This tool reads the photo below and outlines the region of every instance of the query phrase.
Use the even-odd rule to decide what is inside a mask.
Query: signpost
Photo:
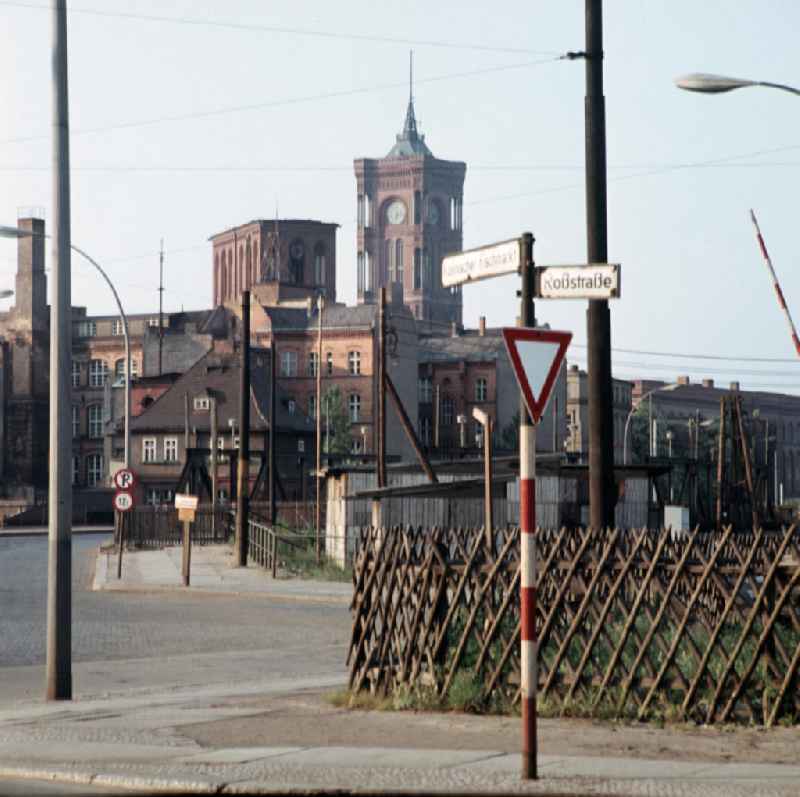
[[[183,586],[189,586],[190,582],[191,548],[191,525],[194,521],[199,500],[198,496],[194,496],[189,494],[175,494],[175,506],[178,511],[178,519],[183,522],[182,578]]]
[[[442,283],[443,287],[449,287],[467,282],[475,281],[518,272],[521,264],[520,245],[519,239],[514,239],[447,256],[442,261]]]
[[[117,578],[121,580],[122,572],[122,564],[126,524],[128,522],[126,513],[133,509],[135,505],[135,500],[132,492],[137,482],[136,475],[130,468],[121,468],[114,473],[113,482],[117,490],[114,496],[113,503],[119,518],[118,539],[119,540],[117,570]]]
[[[604,299],[619,298],[621,291],[621,269],[619,264],[589,264],[587,265],[555,265],[536,267],[535,272],[535,297],[545,299]]]
[[[536,519],[535,504],[536,426],[545,410],[572,335],[571,333],[529,328],[504,328],[503,335],[519,386],[532,423],[528,424],[521,416],[520,433],[520,501],[521,561],[520,597],[521,619],[521,677],[523,736],[523,753],[522,770],[524,778],[537,778],[536,706],[538,682],[537,658],[538,644],[536,629],[536,560],[535,539]]]

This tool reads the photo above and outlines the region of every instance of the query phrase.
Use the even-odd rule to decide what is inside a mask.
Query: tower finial
[[[409,69],[409,102],[413,102],[413,48],[409,53],[410,58]]]

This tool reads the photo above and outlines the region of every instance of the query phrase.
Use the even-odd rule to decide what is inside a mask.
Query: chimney
[[[714,388],[714,380],[712,379],[703,379],[702,382],[702,386],[705,388]]]
[[[20,218],[17,226],[23,230],[31,231],[34,235],[18,238],[18,262],[15,284],[14,309],[18,322],[18,327],[29,329],[44,328],[47,309],[47,292],[45,270],[45,224],[43,220],[35,218]]]
[[[690,377],[687,375],[681,375],[683,376],[678,376],[677,380],[677,384],[682,386],[689,385],[690,383]]]
[[[479,316],[479,323],[478,330],[481,337],[485,336],[486,330],[486,320],[485,316]]]
[[[740,385],[739,381],[732,381],[729,386],[730,390],[736,392],[740,391]]]

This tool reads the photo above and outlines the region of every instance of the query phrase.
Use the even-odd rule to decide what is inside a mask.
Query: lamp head
[[[705,73],[692,73],[675,79],[676,86],[684,90],[705,93],[724,93],[739,88],[757,85],[756,81],[747,80]]]

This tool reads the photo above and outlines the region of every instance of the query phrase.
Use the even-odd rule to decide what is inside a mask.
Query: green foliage
[[[507,450],[516,451],[519,446],[519,430],[520,416],[518,411],[501,431],[499,444],[500,448]]]
[[[350,431],[350,422],[348,409],[345,403],[345,399],[339,387],[334,386],[327,389],[322,397],[321,410],[323,449],[324,453],[350,453],[352,442]]]

